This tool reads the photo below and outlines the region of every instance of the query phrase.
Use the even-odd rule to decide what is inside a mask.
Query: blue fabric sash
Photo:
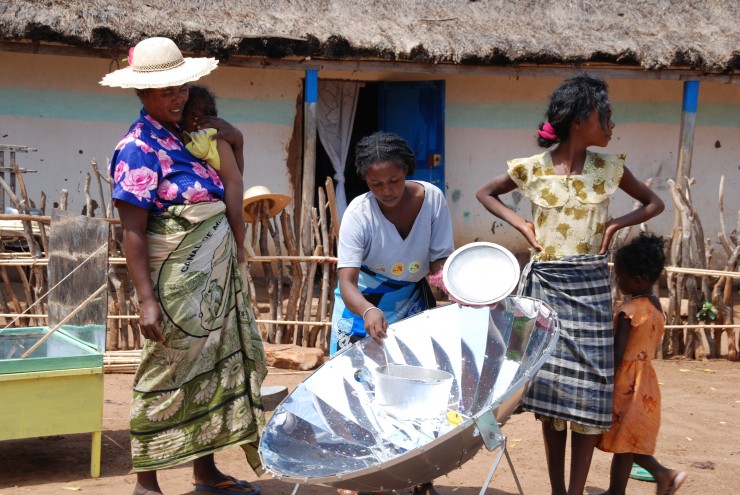
[[[363,265],[360,270],[358,281],[358,289],[368,302],[382,310],[389,325],[434,306],[434,299],[425,278],[417,282],[407,282],[394,280],[380,274],[373,272],[367,267]],[[348,310],[341,297],[339,285],[335,290],[335,299],[332,320],[330,347],[330,356],[338,351],[365,337],[364,321],[361,315],[357,315]]]

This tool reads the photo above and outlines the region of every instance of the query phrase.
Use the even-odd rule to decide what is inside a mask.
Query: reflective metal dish
[[[276,478],[297,483],[321,484],[358,491],[400,489],[437,478],[464,464],[484,445],[491,451],[506,441],[497,427],[506,422],[521,400],[534,375],[550,355],[559,335],[559,324],[552,309],[539,300],[523,297],[509,297],[490,307],[475,308],[453,304],[429,310],[391,325],[383,349],[368,337],[339,353],[302,382],[276,409],[263,431],[259,451],[265,468]],[[391,413],[378,401],[376,369],[390,365],[402,365],[446,372],[452,376],[450,387],[435,392],[447,407],[426,417],[409,419],[415,404],[397,405],[402,410]]]
[[[460,247],[450,255],[445,263],[443,271],[443,281],[450,295],[464,304],[477,305],[488,305],[507,297],[516,287],[519,280],[520,270],[519,264],[513,254],[505,248],[497,244],[488,242],[474,242]]]

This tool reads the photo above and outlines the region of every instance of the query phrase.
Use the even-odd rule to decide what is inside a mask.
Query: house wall
[[[99,86],[98,82],[116,63],[102,59],[47,55],[20,54],[0,52],[0,143],[27,146],[39,150],[27,154],[17,153],[17,161],[20,167],[38,171],[24,176],[30,198],[38,202],[42,191],[47,195],[47,209],[59,200],[62,189],[69,190],[68,208],[79,213],[85,205],[84,187],[87,173],[92,171],[90,161],[96,159],[103,172],[116,144],[139,114],[140,103],[133,90]],[[290,140],[293,132],[297,98],[302,88],[302,73],[282,70],[267,70],[221,67],[200,81],[218,94],[219,115],[238,127],[245,136],[245,188],[258,183],[269,187],[271,191],[291,194],[290,179],[286,165]],[[92,182],[92,196],[97,199],[97,185]],[[6,166],[10,159],[6,153]]]
[[[99,86],[97,82],[110,68],[110,61],[100,59],[0,52],[0,143],[35,147],[39,151],[17,158],[20,166],[40,171],[37,175],[27,175],[26,181],[31,197],[37,199],[42,189],[48,196],[48,205],[58,200],[62,187],[69,190],[70,209],[80,211],[84,204],[84,181],[93,158],[102,164],[138,113],[139,104],[133,91]],[[446,192],[453,219],[456,246],[476,240],[489,240],[503,244],[523,258],[528,248],[517,233],[487,213],[475,198],[475,192],[486,180],[505,172],[507,159],[539,153],[533,136],[545,110],[548,94],[559,84],[560,78],[450,75],[380,72],[319,71],[319,78],[373,81],[446,80]],[[297,109],[301,96],[303,71],[272,69],[250,69],[224,66],[202,80],[218,94],[220,114],[242,130],[246,139],[245,187],[258,183],[268,186],[272,191],[290,193],[292,180],[287,164]],[[674,212],[665,181],[675,177],[681,117],[682,82],[615,78],[609,81],[616,126],[614,136],[606,152],[628,154],[628,168],[642,181],[652,177],[654,189],[668,206],[661,216],[649,222],[650,229],[665,235],[670,234]],[[720,176],[725,175],[725,221],[730,231],[736,225],[738,205],[736,193],[740,187],[740,85],[701,82],[692,170],[696,182],[691,193],[706,236],[715,243],[719,225],[717,197]],[[620,192],[612,201],[612,213],[618,215],[632,208],[632,200]],[[514,192],[505,198],[508,204],[529,217],[529,203]]]
[[[345,73],[325,71],[319,77],[376,81],[420,80],[441,79],[446,80],[445,133],[446,194],[453,221],[456,246],[477,240],[497,242],[509,248],[521,259],[528,259],[528,245],[515,230],[487,212],[475,198],[475,193],[487,180],[506,172],[508,159],[533,155],[544,151],[536,145],[535,132],[544,115],[550,93],[561,82],[560,78],[463,75],[446,76],[400,73]],[[667,179],[675,179],[680,133],[683,83],[679,81],[663,81],[636,79],[608,79],[613,106],[614,136],[608,148],[596,151],[627,154],[627,166],[639,180],[653,179],[652,187],[666,204],[664,213],[648,222],[648,229],[662,235],[671,235],[675,209],[669,195]],[[721,175],[725,177],[724,197],[725,221],[728,231],[736,227],[740,204],[735,193],[740,187],[740,85],[702,82],[700,86],[691,175],[696,181],[691,190],[692,199],[705,233],[715,245],[716,260],[727,260],[717,242],[717,234],[720,229],[717,200]],[[632,209],[634,200],[621,191],[613,197],[610,209],[612,215],[618,216]],[[516,192],[503,197],[507,204],[526,217],[531,218],[529,202]]]
[[[447,81],[446,127],[448,179],[448,197],[455,227],[456,242],[467,242],[478,238],[502,243],[518,253],[526,252],[527,246],[515,231],[486,212],[474,198],[475,190],[488,179],[506,171],[506,159],[533,155],[542,151],[535,143],[535,130],[543,118],[549,93],[560,83],[560,79],[539,78],[455,77]],[[670,235],[675,210],[668,191],[667,179],[675,179],[680,134],[683,82],[622,79],[608,81],[613,105],[614,136],[605,153],[627,153],[627,166],[639,180],[653,179],[653,189],[666,204],[665,212],[648,223],[649,229],[664,235]],[[690,191],[705,234],[715,245],[720,227],[717,201],[720,176],[725,175],[725,221],[731,231],[736,224],[739,205],[735,193],[740,187],[740,86],[702,82],[700,88],[691,174],[697,181]],[[618,216],[632,209],[633,200],[621,191],[611,202],[611,215]],[[515,192],[505,197],[509,205],[531,218],[529,202]]]

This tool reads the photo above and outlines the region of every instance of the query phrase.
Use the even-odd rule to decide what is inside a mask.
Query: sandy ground
[[[740,412],[740,363],[718,360],[704,363],[692,361],[655,361],[663,393],[663,418],[656,456],[666,465],[689,472],[689,476],[679,494],[740,494],[740,443],[735,428]],[[71,435],[0,442],[0,495],[33,494],[45,495],[71,493],[126,495],[131,494],[135,477],[130,472],[129,445],[127,423],[132,375],[115,374],[105,376],[105,404],[101,478],[93,479],[89,477],[90,434]],[[509,453],[526,494],[547,495],[549,491],[539,427],[531,414],[514,415],[503,428],[509,442]],[[496,454],[483,450],[461,468],[435,480],[441,494],[474,495],[480,491]],[[256,482],[265,495],[289,495],[295,486],[266,476],[258,478],[251,472],[239,448],[232,448],[217,455],[217,462],[225,472]],[[189,464],[160,472],[161,485],[167,494],[197,494],[192,489]],[[608,485],[609,455],[596,451],[585,493],[601,493]],[[498,495],[518,493],[511,471],[504,458],[498,467],[486,493]],[[265,385],[286,385],[291,389],[309,374],[272,369]],[[655,494],[655,484],[631,480],[627,491],[631,494]],[[306,495],[333,495],[337,492],[330,487],[303,485],[298,492]]]

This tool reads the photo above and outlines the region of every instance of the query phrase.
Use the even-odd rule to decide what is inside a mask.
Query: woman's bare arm
[[[139,300],[140,312],[139,325],[142,335],[147,339],[159,342],[164,341],[161,333],[162,317],[160,305],[155,297],[150,272],[148,245],[146,231],[149,215],[147,210],[119,200],[116,203],[121,221],[126,261]]]
[[[542,246],[536,241],[534,225],[526,220],[504,204],[498,196],[508,193],[517,188],[516,184],[508,174],[503,174],[494,178],[477,191],[476,197],[479,201],[489,212],[513,226],[523,235],[530,245],[538,251],[542,251]]]
[[[605,232],[601,248],[599,254],[606,253],[612,238],[617,231],[623,228],[641,223],[660,214],[665,208],[663,201],[648,187],[644,184],[636,179],[632,173],[625,167],[619,187],[633,198],[642,203],[641,207],[634,210],[629,213],[609,221],[605,226]]]
[[[220,138],[217,142],[221,168],[219,174],[224,186],[224,201],[226,205],[226,215],[233,233],[235,237],[237,246],[237,257],[239,265],[247,260],[244,249],[246,230],[245,222],[242,216],[243,192],[243,179],[237,167],[236,160],[230,144]]]
[[[360,316],[364,316],[365,332],[372,337],[378,344],[382,345],[382,339],[387,336],[386,332],[388,324],[384,315],[380,309],[369,309],[375,307],[366,300],[357,287],[360,269],[353,267],[343,267],[338,270],[338,276],[341,296],[347,308],[353,313]]]

